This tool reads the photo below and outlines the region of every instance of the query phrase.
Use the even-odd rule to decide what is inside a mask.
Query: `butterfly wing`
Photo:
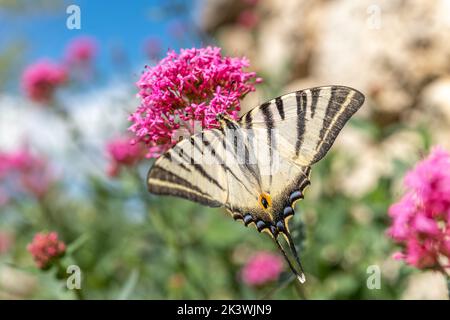
[[[364,95],[355,89],[343,86],[322,86],[298,91],[278,97],[259,106],[246,113],[240,120],[242,127],[248,130],[255,130],[262,129],[267,131],[265,139],[272,149],[277,151],[286,158],[302,166],[310,166],[323,158],[332,145],[341,129],[350,118],[362,105],[364,101]],[[263,140],[265,136],[259,135]]]
[[[259,232],[267,232],[275,241],[293,271],[301,282],[305,281],[303,270],[296,250],[287,227],[287,221],[294,213],[293,206],[295,201],[303,198],[303,191],[309,183],[310,166],[301,166],[272,152],[272,142],[266,141],[267,129],[256,128],[250,132],[242,128],[240,124],[230,118],[224,118],[222,122],[221,133],[219,137],[228,156],[225,160],[229,191],[225,206],[236,220],[242,220],[246,226],[254,225]],[[266,202],[262,201],[263,197]]]
[[[224,129],[215,129],[202,132],[183,140],[157,159],[149,172],[147,180],[149,191],[154,194],[177,196],[209,206],[214,207],[225,206],[231,213],[244,204],[255,203],[258,197],[257,181],[251,171],[247,170],[248,166],[244,164],[244,160],[239,160],[239,151],[231,135],[226,135]]]
[[[222,206],[226,203],[228,196],[228,185],[226,173],[220,169],[220,165],[212,161],[204,161],[208,156],[212,157],[211,152],[204,149],[204,142],[203,133],[199,133],[181,141],[160,157],[156,161],[149,172],[147,179],[149,193],[176,196],[200,203],[207,206],[216,207]],[[210,139],[215,136],[217,130],[215,129],[205,133]]]
[[[360,108],[364,101],[364,96],[359,92],[351,88],[340,86],[327,86],[302,90],[276,98],[250,111],[240,119],[239,124],[249,137],[253,135],[252,144],[253,151],[257,160],[261,178],[260,189],[266,194],[270,195],[272,205],[264,211],[269,213],[271,220],[262,222],[255,222],[261,226],[258,230],[267,230],[274,239],[287,261],[292,270],[301,282],[305,280],[299,257],[289,232],[287,221],[294,213],[294,202],[303,198],[304,189],[309,185],[310,166],[324,157],[334,142],[339,132],[354,113]]]

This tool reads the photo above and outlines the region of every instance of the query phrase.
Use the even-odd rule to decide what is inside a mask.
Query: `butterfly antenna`
[[[283,254],[284,257],[292,271],[297,277],[298,280],[303,284],[306,280],[302,265],[301,263],[294,244],[290,235],[289,232],[283,233],[283,235],[286,241],[287,247],[290,254],[295,259],[291,259],[288,254],[284,248],[282,243],[279,241],[279,237],[273,237],[278,247]]]

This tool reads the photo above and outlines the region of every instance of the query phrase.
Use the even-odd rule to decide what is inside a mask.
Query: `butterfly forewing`
[[[261,128],[276,131],[276,141],[272,141],[270,145],[286,158],[304,166],[309,166],[320,160],[328,151],[342,128],[354,113],[360,108],[364,101],[364,95],[358,91],[348,87],[340,86],[325,86],[297,91],[274,99],[250,111],[241,118],[240,122],[243,127],[253,129]],[[270,138],[266,137],[268,143]]]
[[[228,195],[228,190],[227,173],[217,160],[217,156],[221,155],[221,141],[216,138],[216,129],[196,134],[179,142],[171,149],[159,158],[158,158],[150,171],[147,179],[149,191],[155,194],[178,196],[190,200],[195,201],[208,206],[216,207],[225,205]],[[217,154],[213,155],[213,149]],[[206,140],[211,144],[205,143]]]

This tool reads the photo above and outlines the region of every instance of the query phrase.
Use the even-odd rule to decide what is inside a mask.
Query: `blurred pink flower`
[[[66,49],[65,58],[66,62],[70,65],[82,65],[91,63],[97,52],[97,44],[94,38],[88,37],[78,37],[71,41],[68,45]]]
[[[112,140],[108,143],[106,148],[111,160],[111,162],[108,168],[107,172],[109,176],[114,177],[118,175],[122,166],[128,166],[130,167],[135,165],[144,158],[145,152],[141,145],[135,144],[128,138],[123,137]]]
[[[283,269],[283,260],[277,255],[267,252],[259,252],[251,258],[247,263],[242,270],[241,276],[243,281],[248,285],[253,286],[259,286],[267,283],[273,281],[277,280]]]
[[[55,90],[67,81],[67,70],[62,66],[47,60],[42,60],[28,66],[22,74],[21,84],[24,91],[29,98],[35,102],[46,103],[52,100],[53,96]]]
[[[147,145],[149,157],[156,157],[166,151],[176,143],[180,129],[187,130],[190,134],[194,133],[196,124],[200,124],[202,128],[210,128],[219,127],[215,116],[219,113],[226,114],[236,119],[240,108],[240,100],[248,93],[255,90],[255,84],[261,82],[254,72],[246,72],[242,70],[250,65],[246,58],[223,57],[220,48],[212,47],[197,49],[183,49],[179,54],[172,51],[154,67],[147,67],[137,84],[142,103],[138,108],[129,118],[132,123],[130,130],[135,133],[137,142],[141,142]]]
[[[419,268],[433,268],[442,269],[450,266],[441,264],[440,257],[450,257],[450,155],[443,149],[435,147],[427,158],[417,164],[406,176],[404,182],[408,192],[400,200],[389,208],[389,214],[392,219],[392,224],[388,231],[389,235],[403,247],[402,251],[394,254],[394,259],[403,259],[409,264]]]
[[[60,257],[64,254],[66,250],[66,246],[63,242],[58,239],[58,234],[55,232],[51,232],[49,233],[37,233],[34,237],[32,242],[28,244],[27,249],[32,256],[37,266],[41,269],[46,269],[56,258]]]
[[[2,193],[5,200],[7,200],[16,194],[23,193],[30,194],[39,199],[43,197],[47,192],[54,180],[54,176],[51,172],[46,159],[33,154],[27,149],[25,148],[17,151],[6,153],[0,152],[0,193]]]
[[[0,231],[0,255],[8,252],[12,245],[14,240],[12,235],[8,232],[2,231]]]
[[[249,9],[242,11],[239,15],[237,19],[237,22],[242,26],[248,29],[252,29],[253,28],[257,25],[259,21],[259,17],[255,10]]]

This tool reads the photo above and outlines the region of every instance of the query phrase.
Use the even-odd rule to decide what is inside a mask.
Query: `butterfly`
[[[273,99],[253,109],[245,114],[237,121],[225,115],[216,115],[221,127],[200,132],[182,140],[157,159],[148,173],[147,181],[149,192],[158,195],[171,195],[187,199],[211,207],[225,207],[234,219],[242,221],[246,226],[254,225],[259,232],[266,232],[275,242],[293,272],[301,283],[305,282],[305,276],[301,262],[289,230],[288,221],[294,214],[295,202],[304,198],[304,190],[310,183],[311,166],[323,158],[331,147],[342,128],[355,112],[363,105],[365,97],[362,93],[352,88],[343,86],[324,86],[296,91]]]

